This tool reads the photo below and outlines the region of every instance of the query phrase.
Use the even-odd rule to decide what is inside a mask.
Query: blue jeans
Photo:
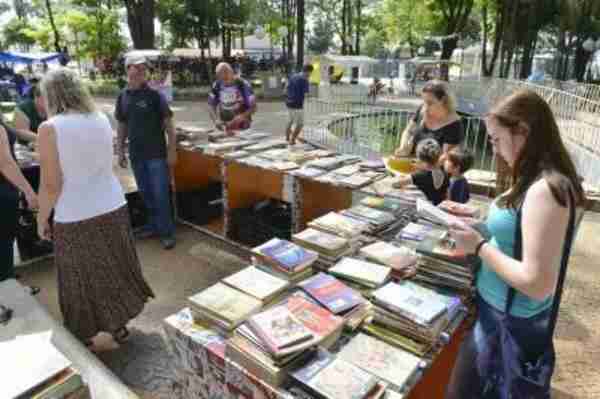
[[[487,346],[495,343],[493,341],[502,313],[477,296],[478,316],[474,327],[466,337],[461,345],[459,353],[453,369],[446,395],[446,399],[473,399],[485,397],[488,382],[482,375],[478,367],[480,356]],[[527,349],[526,357],[532,359],[539,355],[546,349],[544,340],[546,336],[551,309],[547,309],[539,314],[529,318],[521,318],[511,317],[509,329],[522,348]]]
[[[141,194],[148,212],[149,219],[148,228],[162,238],[169,238],[174,236],[175,229],[171,204],[170,187],[170,174],[166,159],[159,158],[159,159],[144,160],[136,161],[132,160],[131,164],[138,188]]]

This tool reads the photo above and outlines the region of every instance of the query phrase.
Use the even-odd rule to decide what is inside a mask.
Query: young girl
[[[432,138],[421,140],[417,146],[416,153],[419,160],[419,171],[408,176],[400,178],[399,181],[393,184],[393,188],[401,188],[409,184],[413,184],[423,192],[428,200],[437,205],[446,199],[449,185],[449,180],[447,175],[443,169],[438,164],[442,149],[436,140]]]
[[[449,186],[448,199],[455,202],[462,203],[467,203],[470,198],[470,193],[468,181],[463,175],[471,168],[473,161],[473,157],[469,152],[458,149],[454,149],[447,154],[444,163],[444,169],[449,176],[450,180]]]

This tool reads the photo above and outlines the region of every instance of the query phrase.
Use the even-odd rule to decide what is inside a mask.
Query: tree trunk
[[[575,79],[579,82],[583,82],[585,73],[586,65],[589,60],[591,56],[591,53],[586,51],[582,46],[581,40],[580,40],[576,47],[574,63],[574,71]]]
[[[296,63],[298,71],[301,71],[304,63],[304,42],[305,30],[304,26],[305,20],[305,7],[304,0],[297,0],[296,6],[297,6],[296,16],[297,18],[297,33],[297,63]]]
[[[355,41],[354,50],[356,55],[360,55],[360,49],[362,30],[362,0],[356,0],[356,28]]]
[[[505,0],[498,0],[498,9],[496,15],[496,19],[495,24],[496,28],[492,58],[489,65],[484,64],[482,65],[483,71],[483,76],[489,77],[493,77],[495,68],[497,62],[498,56],[501,52],[501,48],[503,47],[503,38],[506,26],[507,14],[507,4]],[[502,56],[501,61],[502,63]]]
[[[482,46],[480,72],[481,76],[487,76],[486,72],[487,70],[486,65],[487,67],[487,51],[488,29],[488,24],[487,20],[488,14],[488,5],[486,1],[482,7],[481,13],[481,17],[483,22],[482,31]]]
[[[127,11],[127,20],[130,32],[135,49],[153,49],[155,45],[154,16],[155,18],[155,0],[123,0]]]
[[[60,45],[61,39],[57,28],[55,22],[51,5],[50,0],[45,0],[45,3],[51,27],[53,31],[54,39],[54,43],[55,51],[57,52],[61,52],[62,50]]]
[[[342,55],[347,55],[347,13],[348,1],[350,0],[343,0],[342,7],[342,33],[341,38],[340,38],[342,43],[341,50]]]

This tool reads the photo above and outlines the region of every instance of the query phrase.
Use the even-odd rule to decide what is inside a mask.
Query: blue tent
[[[55,60],[59,60],[62,55],[61,53],[30,53],[8,52],[0,52],[0,62],[18,63],[22,64],[45,63],[50,62]]]

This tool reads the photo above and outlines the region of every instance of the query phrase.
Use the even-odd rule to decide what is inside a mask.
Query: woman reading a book
[[[462,143],[464,139],[464,129],[460,118],[456,112],[456,108],[455,99],[445,82],[434,80],[427,83],[422,89],[421,95],[423,103],[418,109],[414,117],[409,123],[402,134],[400,146],[395,152],[395,156],[400,157],[410,156],[414,154],[416,148],[421,141],[428,138],[432,138],[436,140],[442,149],[443,155]]]
[[[569,239],[573,237],[575,229],[566,229],[570,225],[576,226],[581,217],[585,196],[574,165],[561,139],[558,127],[549,105],[533,91],[521,90],[502,100],[492,108],[485,121],[494,152],[500,156],[510,165],[512,172],[512,186],[495,200],[490,208],[485,225],[490,235],[486,237],[464,222],[454,222],[450,227],[450,233],[458,248],[480,257],[482,264],[476,279],[478,317],[475,326],[462,344],[447,392],[447,398],[506,398],[506,392],[501,392],[512,380],[507,380],[507,365],[517,362],[523,375],[541,368],[547,371],[543,391],[548,391],[553,368],[552,320],[557,311],[552,309],[554,297],[560,300],[561,284],[558,284],[562,261],[568,257]],[[506,347],[519,348],[520,356],[507,356]],[[525,396],[529,398],[550,397],[536,394]],[[505,379],[501,384],[497,379],[498,375]],[[513,338],[510,342],[505,339],[509,334]]]

